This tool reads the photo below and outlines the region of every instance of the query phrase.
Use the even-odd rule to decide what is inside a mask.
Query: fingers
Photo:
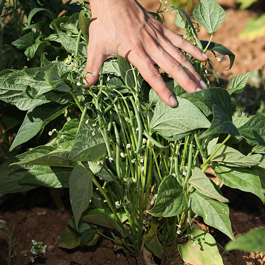
[[[176,107],[177,106],[177,102],[174,95],[166,85],[161,75],[158,70],[157,70],[153,64],[153,61],[148,57],[146,53],[142,50],[141,52],[136,53],[132,52],[128,54],[128,60],[136,67],[143,77],[155,91],[162,100],[168,105],[172,107]]]
[[[101,69],[102,65],[106,58],[105,59],[104,53],[100,48],[96,49],[92,45],[88,45],[87,52],[87,61],[86,66],[84,71],[85,75],[85,81],[84,79],[85,87],[87,90],[88,88],[96,83],[99,77],[99,73]]]
[[[175,46],[181,49],[190,54],[195,58],[201,61],[206,61],[208,58],[209,57],[205,54],[203,52],[181,36],[175,33],[169,29],[163,26],[162,29],[165,37]]]

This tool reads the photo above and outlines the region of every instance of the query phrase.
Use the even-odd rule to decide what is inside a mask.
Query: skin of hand
[[[92,17],[89,29],[89,42],[87,50],[88,59],[85,69],[86,76],[85,89],[97,82],[100,70],[104,61],[109,58],[116,56],[117,45],[119,55],[127,59],[133,65],[137,68],[142,76],[156,92],[161,99],[167,104],[172,107],[176,106],[177,102],[173,94],[166,85],[161,75],[154,65],[155,63],[168,74],[174,78],[181,87],[190,93],[208,88],[206,84],[180,49],[184,50],[200,61],[205,61],[209,58],[192,44],[180,36],[164,26],[144,9],[136,0],[90,0],[90,5],[92,13]]]

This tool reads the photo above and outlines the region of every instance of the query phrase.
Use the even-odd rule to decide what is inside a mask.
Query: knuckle
[[[189,60],[188,59],[181,51],[179,54],[179,61],[183,63],[185,63]]]
[[[182,65],[178,62],[174,60],[173,59],[170,63],[170,67],[172,70],[179,71],[183,70]]]

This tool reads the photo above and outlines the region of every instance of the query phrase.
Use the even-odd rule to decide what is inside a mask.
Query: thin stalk
[[[208,165],[212,158],[219,150],[230,138],[232,136],[229,134],[226,138],[220,145],[207,159],[201,166],[201,168],[203,172],[207,169]]]
[[[189,148],[188,164],[188,167],[185,179],[183,186],[183,190],[185,190],[187,185],[187,183],[190,177],[193,164],[193,140],[192,138]]]
[[[80,109],[81,112],[83,112],[83,108],[80,104],[76,97],[72,91],[70,91],[69,94],[71,95],[79,109]]]

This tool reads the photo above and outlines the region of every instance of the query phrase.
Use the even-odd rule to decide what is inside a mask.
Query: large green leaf
[[[90,223],[117,230],[120,234],[124,237],[128,236],[129,232],[129,230],[125,230],[125,228],[123,228],[121,222],[115,218],[114,214],[108,209],[103,208],[105,209],[97,208],[99,209],[90,210],[86,211],[83,215],[81,219],[82,220],[87,222]]]
[[[221,202],[229,202],[228,199],[227,199],[220,194],[215,188],[213,184],[209,178],[204,174],[200,168],[195,167],[193,170],[191,178],[189,179],[189,183],[201,193],[210,198],[217,200]]]
[[[238,189],[243,191],[252,193],[259,197],[262,201],[264,204],[265,200],[264,193],[262,188],[260,179],[256,172],[255,168],[242,168],[228,167],[220,165],[215,165],[214,163],[214,169],[219,179],[222,181],[224,185],[228,186],[231,188]]]
[[[262,155],[258,154],[256,154],[248,156],[243,155],[242,153],[235,149],[231,147],[223,145],[224,146],[220,147],[220,144],[217,144],[212,147],[211,153],[212,153],[218,148],[220,148],[215,154],[212,158],[211,162],[217,162],[228,166],[239,167],[249,167],[259,165],[262,159]]]
[[[242,126],[238,128],[241,137],[242,136],[243,137],[252,144],[265,146],[265,129],[264,131],[265,125],[265,117],[261,114],[257,114],[250,118],[249,121]]]
[[[76,139],[68,159],[75,161],[93,161],[100,160],[105,153],[106,151],[106,147],[105,142],[100,130],[99,130],[98,126],[95,126],[88,124],[84,121],[81,125],[80,129],[76,137]]]
[[[210,123],[208,120],[196,106],[189,101],[185,99],[177,97],[178,105],[176,108],[172,108],[163,102],[161,101],[158,102],[154,110],[154,114],[150,125],[154,130],[158,132],[162,135],[168,137],[178,134],[180,134],[201,128],[210,128]]]
[[[6,162],[5,162],[1,165],[0,184],[0,188],[1,186],[0,192],[0,196],[2,196],[6,194],[20,192],[25,192],[35,188],[37,187],[33,185],[20,185],[19,182],[27,173],[28,171],[26,167],[16,165],[12,166],[10,166],[10,161]]]
[[[51,68],[49,72],[49,79],[48,77],[49,82],[53,88],[57,91],[63,92],[67,92],[71,91],[71,89],[61,78],[58,73],[56,66],[51,67]]]
[[[28,111],[24,120],[10,148],[10,152],[11,151],[17,146],[26,142],[32,138],[43,128],[51,121],[61,115],[68,106],[65,106],[51,103],[49,104],[42,105]]]
[[[16,48],[24,50],[35,43],[36,37],[37,39],[38,34],[37,34],[33,32],[30,32],[20,38],[15,40],[15,41],[12,42],[12,46],[13,44]]]
[[[185,245],[181,244],[178,245],[179,252],[182,259],[187,263],[194,265],[204,265],[208,264],[215,265],[223,265],[222,258],[218,250],[217,245],[213,236],[208,233],[204,231],[193,228],[191,231],[191,235],[188,241]]]
[[[170,175],[165,178],[161,183],[158,190],[158,194],[155,203],[154,207],[149,210],[148,212],[152,215],[156,217],[168,217],[175,216],[178,214],[182,213],[187,207],[187,200],[185,192],[184,192],[182,187],[178,182],[174,176]]]
[[[89,32],[90,18],[88,18],[84,13],[83,15],[82,10],[79,15],[79,26],[84,37],[87,43],[88,43],[89,37]]]
[[[232,239],[234,238],[233,233],[231,228],[231,224],[229,218],[229,209],[227,205],[225,204],[212,199],[204,195],[197,191],[195,191],[190,195],[191,201],[191,210],[196,214],[202,217],[203,217],[204,222],[208,225],[213,227],[219,230],[225,234]]]
[[[212,135],[221,134],[221,133],[225,134],[229,134],[234,136],[238,136],[239,134],[238,130],[232,122],[232,118],[227,115],[219,106],[214,104],[213,107],[213,120],[210,128],[209,128],[199,137],[202,138]]]
[[[38,166],[32,166],[30,169],[23,177],[19,182],[20,185],[27,185],[42,186],[52,188],[68,188],[69,186],[69,178],[72,171],[72,169],[71,168],[61,167],[56,167],[42,166],[36,165]]]
[[[246,233],[239,236],[235,239],[234,240],[227,243],[225,247],[226,251],[237,250],[249,252],[257,252],[264,253],[265,251],[265,228],[263,227],[259,227],[261,228],[254,229]]]
[[[69,152],[70,154],[70,149],[65,149],[63,148],[54,150],[55,148],[51,146],[37,146],[37,147],[17,156],[18,157],[16,157],[19,161],[14,164],[24,164],[37,165],[41,165],[58,166],[71,167],[75,166],[76,163],[72,163],[74,162],[68,160]]]
[[[76,165],[78,166],[75,166],[71,174],[69,181],[69,188],[70,200],[74,217],[76,226],[78,229],[78,224],[81,217],[83,213],[87,208],[89,204],[89,202],[92,197],[93,193],[92,172],[87,170],[87,169],[80,165]]]
[[[217,2],[216,0],[201,0],[199,4],[194,8],[193,13],[193,17],[206,29],[208,33],[213,34],[224,20],[225,20],[226,16],[226,12],[223,9]]]

